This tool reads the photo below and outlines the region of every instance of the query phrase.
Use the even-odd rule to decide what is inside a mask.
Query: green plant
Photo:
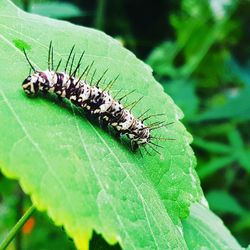
[[[190,135],[179,121],[183,114],[152,76],[151,69],[138,59],[129,51],[121,47],[119,43],[101,32],[63,22],[25,13],[6,0],[0,0],[0,25],[1,29],[0,40],[1,55],[0,74],[0,116],[1,122],[0,129],[2,136],[0,143],[0,170],[8,177],[18,179],[23,190],[30,195],[33,204],[39,210],[45,210],[57,225],[63,225],[68,235],[72,237],[78,249],[87,249],[93,230],[102,235],[110,244],[118,242],[123,249],[183,249],[201,247],[212,247],[218,249],[228,248],[241,249],[238,244],[218,218],[210,212],[206,205],[194,167],[196,163],[193,152],[189,145],[192,139]],[[161,136],[175,138],[175,141],[162,142],[164,149],[160,155],[149,156],[145,154],[143,158],[138,154],[134,154],[104,131],[84,118],[81,112],[67,103],[62,104],[53,98],[27,98],[20,87],[21,81],[27,76],[28,68],[21,50],[24,46],[36,68],[47,69],[46,56],[50,39],[54,42],[56,59],[65,58],[72,44],[76,44],[78,57],[82,50],[86,50],[85,62],[88,66],[93,59],[100,75],[108,67],[111,80],[120,72],[120,81],[113,87],[114,92],[121,88],[125,91],[137,90],[133,98],[144,96],[143,102],[134,109],[136,116],[150,107],[152,113],[161,113],[163,107],[170,122],[176,122],[159,132]],[[203,205],[197,204],[203,199]],[[214,228],[215,223],[220,229]]]
[[[152,50],[147,62],[152,66],[156,77],[163,85],[165,91],[171,95],[176,103],[184,111],[185,117],[183,121],[194,138],[193,146],[198,159],[198,166],[197,171],[202,183],[205,195],[208,199],[211,209],[220,215],[226,224],[241,243],[245,246],[249,244],[249,231],[250,227],[249,218],[249,166],[249,99],[250,95],[249,88],[249,59],[248,46],[244,45],[249,42],[245,34],[244,27],[248,22],[247,17],[242,15],[242,9],[249,9],[249,5],[240,1],[208,1],[182,0],[178,11],[170,16],[171,22],[175,36],[168,39]],[[242,213],[239,213],[239,207],[242,207]]]

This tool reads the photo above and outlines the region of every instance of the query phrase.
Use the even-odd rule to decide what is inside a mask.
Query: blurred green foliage
[[[250,102],[249,55],[249,46],[242,47],[241,42],[244,36],[244,29],[248,17],[240,15],[240,11],[243,7],[250,9],[250,3],[234,1],[205,1],[183,0],[179,11],[170,15],[170,21],[175,31],[175,37],[166,41],[151,51],[147,61],[153,68],[156,77],[163,85],[166,92],[170,94],[175,101],[182,109],[185,115],[184,121],[194,137],[193,145],[198,159],[198,174],[212,210],[219,214],[233,233],[245,247],[249,244],[250,225],[249,216],[250,212],[249,187],[250,160],[249,127]],[[239,58],[238,49],[239,51],[246,56]]]
[[[163,86],[165,90],[183,110],[185,115],[184,122],[194,137],[193,147],[196,153],[198,164],[197,170],[201,179],[201,183],[210,206],[213,211],[220,215],[224,222],[243,246],[247,246],[249,242],[250,228],[250,139],[250,63],[249,59],[250,51],[250,41],[249,18],[250,2],[233,0],[185,0],[179,1],[169,0],[149,1],[115,0],[83,1],[77,0],[68,2],[15,0],[17,4],[28,11],[68,20],[82,25],[99,28],[118,39],[127,47],[132,50],[152,67],[155,77]],[[36,213],[34,216],[36,223],[29,235],[23,235],[23,249],[74,249],[73,243],[67,238],[61,229],[55,228],[46,216]],[[19,214],[20,203],[23,211],[29,203],[28,198],[21,194],[16,183],[0,176],[0,241],[10,228],[16,221]],[[91,242],[91,249],[119,249],[119,246],[110,247],[96,234]],[[9,249],[19,249],[13,246]]]
[[[49,2],[35,3],[35,2],[31,5],[30,12],[32,13],[46,16],[59,19],[65,19],[75,17],[83,16],[83,11],[82,11],[76,6],[70,3],[64,2],[59,3],[55,2]]]

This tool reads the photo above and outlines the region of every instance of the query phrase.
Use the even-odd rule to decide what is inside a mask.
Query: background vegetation
[[[250,242],[249,238],[250,232],[250,179],[249,175],[250,169],[250,79],[249,75],[250,65],[249,57],[250,53],[250,32],[249,21],[250,1],[222,0],[201,1],[197,0],[184,0],[180,1],[170,0],[147,1],[117,0],[82,1],[78,0],[67,2],[53,1],[47,2],[26,0],[14,2],[27,11],[60,19],[68,20],[74,23],[99,29],[116,38],[125,46],[153,68],[156,79],[163,85],[164,89],[182,109],[185,115],[184,123],[194,138],[193,147],[195,151],[198,163],[197,169],[205,195],[212,210],[221,217],[226,225],[242,246],[247,246]],[[46,249],[74,249],[73,243],[67,238],[62,229],[55,227],[45,214],[35,213],[11,247],[15,249],[41,249],[41,245]],[[24,195],[16,182],[11,181],[0,175],[0,237],[13,226],[22,213],[30,204],[29,198]],[[94,235],[91,244],[91,249],[119,249],[118,245],[111,247],[98,235]]]

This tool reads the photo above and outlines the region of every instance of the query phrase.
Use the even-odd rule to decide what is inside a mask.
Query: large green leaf
[[[224,225],[222,221],[206,207],[199,204],[195,204],[191,206],[190,215],[187,219],[183,221],[184,232],[184,236],[187,243],[189,249],[196,250],[201,249],[220,250],[218,249],[224,250],[228,249],[229,250],[238,250],[242,249],[242,248]]]
[[[24,191],[30,195],[33,202],[39,210],[47,210],[50,217],[59,225],[63,225],[68,233],[74,240],[78,248],[86,250],[93,229],[102,234],[109,243],[118,241],[124,249],[186,249],[186,244],[180,231],[180,218],[187,216],[190,204],[200,199],[202,194],[194,167],[196,163],[194,155],[189,145],[191,137],[178,120],[182,117],[182,113],[154,79],[150,68],[143,63],[116,41],[103,33],[92,29],[80,27],[64,22],[25,13],[6,0],[0,0],[0,63],[0,167],[7,176],[18,179]],[[32,62],[37,68],[47,69],[46,57],[49,41],[53,39],[55,59],[66,58],[72,45],[76,43],[77,57],[82,50],[86,51],[84,59],[85,66],[94,61],[99,76],[107,68],[109,68],[108,78],[112,79],[119,73],[120,77],[111,92],[115,94],[120,88],[125,93],[135,89],[135,94],[128,98],[130,102],[144,95],[144,99],[133,109],[136,116],[149,108],[152,114],[166,112],[165,121],[175,123],[155,133],[159,136],[176,139],[162,142],[158,142],[165,148],[160,149],[160,155],[153,152],[151,157],[143,151],[143,158],[139,153],[134,153],[96,125],[88,121],[80,111],[66,102],[62,104],[54,98],[29,98],[22,92],[21,83],[28,73],[29,69],[20,48],[25,45]]]

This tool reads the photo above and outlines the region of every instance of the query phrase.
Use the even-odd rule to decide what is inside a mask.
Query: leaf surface
[[[6,0],[0,0],[0,49],[1,53],[0,64],[0,166],[3,173],[12,178],[18,179],[25,192],[30,194],[32,201],[39,210],[46,210],[57,225],[63,225],[79,249],[88,249],[88,244],[93,229],[104,236],[109,243],[119,242],[124,249],[186,249],[186,244],[180,231],[180,218],[187,216],[190,204],[202,196],[198,178],[194,170],[196,162],[193,152],[190,147],[191,137],[179,120],[183,114],[169,97],[164,93],[162,88],[153,78],[151,69],[113,39],[102,32],[23,12]],[[133,110],[136,117],[149,108],[152,114],[167,112],[163,119],[174,124],[156,131],[157,136],[176,139],[158,143],[164,147],[158,155],[151,150],[152,155],[131,152],[128,147],[114,138],[94,123],[88,121],[80,110],[66,102],[60,103],[54,96],[29,98],[22,92],[21,83],[28,76],[29,68],[21,50],[25,47],[34,66],[46,71],[48,46],[52,39],[54,47],[54,56],[57,61],[61,58],[65,60],[73,44],[76,44],[77,58],[85,50],[84,63],[86,68],[94,59],[98,77],[108,68],[108,79],[113,79],[120,73],[119,79],[112,89],[113,95],[121,89],[125,93],[135,90],[134,94],[128,97],[127,104],[143,96],[143,100]]]
[[[242,248],[228,230],[224,225],[220,218],[214,214],[207,208],[202,205],[198,204],[192,204],[190,211],[190,215],[187,219],[183,221],[184,232],[184,236],[188,246],[188,249],[209,249],[214,250],[221,249],[225,250],[226,249],[240,250]]]

